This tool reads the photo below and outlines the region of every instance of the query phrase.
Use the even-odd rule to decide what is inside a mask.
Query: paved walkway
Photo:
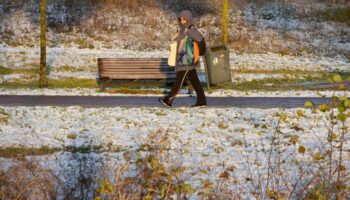
[[[15,95],[11,96],[7,95],[0,95],[0,106],[7,106],[11,107],[18,106],[71,106],[94,107],[165,107],[159,103],[158,98],[160,97],[144,97],[140,96],[134,97],[129,96],[117,97],[105,96],[101,97],[95,96],[21,96]],[[304,107],[305,101],[310,101],[317,105],[331,102],[331,98],[305,97],[207,97],[208,107],[220,107],[263,108],[289,108]],[[197,97],[178,97],[174,100],[173,107],[189,106],[195,103]]]

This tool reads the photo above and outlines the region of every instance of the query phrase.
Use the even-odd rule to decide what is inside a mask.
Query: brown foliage
[[[2,168],[0,172],[0,199],[56,199],[56,185],[57,181],[53,174],[48,170],[43,169],[37,162],[22,158],[20,159],[14,159],[14,164],[6,169]]]

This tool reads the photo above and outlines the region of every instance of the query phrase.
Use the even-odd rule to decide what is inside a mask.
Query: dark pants
[[[184,81],[186,81],[186,77],[189,80],[193,87],[197,95],[197,100],[196,104],[207,104],[206,99],[203,88],[202,87],[199,80],[196,69],[191,69],[193,70],[180,71],[176,72],[176,77],[175,82],[170,92],[165,98],[169,99],[171,102],[174,99],[180,90],[182,85],[183,85]]]

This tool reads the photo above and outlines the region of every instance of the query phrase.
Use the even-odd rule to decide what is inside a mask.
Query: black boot
[[[197,103],[191,106],[192,108],[195,107],[203,107],[207,106],[207,103]]]
[[[172,101],[171,101],[168,99],[164,97],[163,98],[159,98],[159,101],[164,105],[169,108],[172,107]]]

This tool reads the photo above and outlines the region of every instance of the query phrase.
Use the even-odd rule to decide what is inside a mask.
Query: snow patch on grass
[[[259,172],[266,174],[269,150],[274,133],[282,112],[286,117],[279,127],[281,137],[286,141],[290,141],[290,138],[298,138],[298,144],[292,145],[284,144],[280,146],[285,162],[301,162],[312,161],[313,155],[319,151],[327,140],[328,129],[323,124],[326,114],[301,108],[303,116],[297,114],[298,109],[294,109],[212,108],[203,109],[179,108],[174,109],[152,108],[91,108],[71,107],[67,108],[55,107],[18,107],[12,108],[2,107],[3,110],[12,116],[9,122],[0,128],[1,139],[0,144],[3,148],[17,146],[26,148],[46,146],[51,147],[71,147],[90,150],[90,154],[78,154],[70,152],[63,152],[37,157],[42,165],[53,170],[55,174],[60,174],[66,184],[71,185],[73,180],[78,180],[79,172],[75,170],[73,176],[63,176],[69,172],[69,166],[79,166],[81,156],[86,158],[84,163],[92,161],[96,163],[94,170],[102,170],[102,162],[109,170],[109,176],[113,176],[117,166],[130,162],[135,163],[138,157],[136,151],[141,155],[148,152],[146,142],[152,133],[167,134],[170,144],[169,149],[164,150],[167,154],[167,164],[172,165],[174,160],[185,168],[185,174],[191,174],[187,180],[195,189],[201,188],[205,179],[216,183],[221,173],[228,169],[232,169],[231,176],[235,177],[242,188],[249,187],[250,183],[247,179],[252,176],[257,177]],[[306,146],[306,154],[296,153],[298,145]],[[295,169],[291,169],[284,172],[291,178]],[[98,149],[106,151],[105,153],[94,152],[93,149]],[[0,159],[4,162],[8,162],[8,159]]]

